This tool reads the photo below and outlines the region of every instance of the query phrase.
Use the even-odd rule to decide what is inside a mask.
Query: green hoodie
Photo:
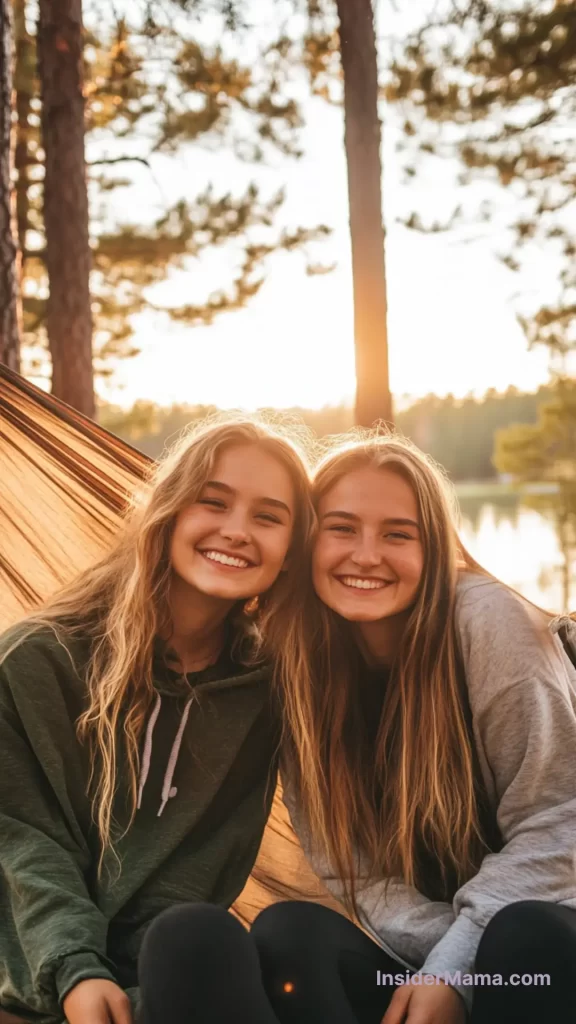
[[[99,843],[87,793],[90,768],[87,749],[76,738],[75,723],[86,705],[85,669],[89,647],[77,641],[69,645],[70,655],[50,630],[38,630],[11,650],[20,633],[12,629],[0,639],[0,674],[0,1007],[28,1020],[49,1023],[62,1020],[61,1001],[78,982],[91,977],[117,981],[137,1003],[137,959],[144,931],[156,915],[180,901],[208,901],[228,908],[242,890],[253,865],[271,805],[276,775],[277,729],[269,697],[269,669],[248,670],[233,662],[228,651],[214,667],[182,679],[155,658],[156,703],[146,730],[141,777],[141,805],[126,836],[115,845],[122,867],[109,855],[98,878]],[[115,817],[121,829],[127,823],[127,774],[120,763]]]

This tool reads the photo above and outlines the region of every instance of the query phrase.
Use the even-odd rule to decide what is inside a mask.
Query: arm
[[[39,663],[35,653],[37,693],[30,693],[30,680],[25,688],[18,672],[23,663],[19,650],[10,655],[0,670],[0,882],[7,916],[0,931],[0,988],[5,1005],[21,1005],[41,1013],[57,1013],[64,997],[79,982],[90,977],[114,981],[111,964],[106,959],[107,922],[91,898],[84,878],[91,866],[90,848],[79,840],[80,830],[70,828],[69,808],[65,815],[54,789],[54,779],[64,779],[63,759],[75,754],[67,747],[70,736],[66,730],[61,742],[60,763],[51,764],[49,772],[36,753],[17,705],[24,707],[26,723],[50,730],[48,707],[60,702],[64,707],[59,684],[49,657]]]
[[[471,591],[458,616],[477,747],[486,778],[493,779],[497,821],[505,845],[499,853],[486,855],[477,874],[458,890],[454,900],[455,921],[431,952],[422,969],[433,973],[472,971],[481,934],[496,911],[511,903],[530,898],[576,906],[576,872],[574,867],[576,804],[576,701],[570,666],[557,640],[552,639],[529,607],[498,584],[488,584]]]
[[[557,689],[537,679],[517,683],[491,702],[477,721],[485,753],[494,777],[499,800],[498,822],[505,845],[499,853],[486,855],[477,874],[457,891],[454,901],[456,920],[429,955],[423,969],[432,973],[460,970],[464,973],[472,973],[477,949],[483,930],[497,911],[507,905],[528,898],[576,905],[576,875],[573,858],[576,845],[576,718],[569,702]]]

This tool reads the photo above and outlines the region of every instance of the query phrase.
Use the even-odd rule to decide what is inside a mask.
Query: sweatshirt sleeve
[[[493,779],[497,819],[504,848],[485,857],[477,874],[458,890],[454,900],[455,921],[430,953],[422,970],[432,974],[458,971],[471,974],[482,933],[493,916],[505,906],[521,900],[534,899],[576,907],[576,768],[576,698],[569,663],[555,639],[536,620],[530,607],[497,583],[480,589],[461,611],[459,623],[477,747],[486,777]]]
[[[69,808],[63,809],[55,788],[55,781],[62,778],[68,736],[64,725],[61,747],[54,743],[55,758],[60,755],[48,772],[35,750],[35,731],[45,729],[45,741],[50,731],[48,707],[61,699],[49,659],[36,659],[37,679],[18,679],[18,657],[12,656],[0,669],[0,890],[8,912],[0,930],[0,980],[3,1001],[8,1005],[19,1005],[44,1014],[58,1014],[62,999],[80,981],[91,977],[115,980],[106,955],[107,921],[90,897],[85,880],[91,865],[89,849],[81,840],[79,829],[72,826]],[[36,702],[29,692],[32,683],[45,695]],[[26,724],[18,708],[18,697],[23,696]],[[26,726],[32,725],[32,737]]]

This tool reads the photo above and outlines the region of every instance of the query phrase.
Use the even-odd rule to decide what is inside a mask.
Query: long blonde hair
[[[98,563],[80,575],[41,610],[28,617],[18,642],[40,627],[50,627],[70,654],[69,641],[75,638],[90,640],[90,655],[87,670],[88,705],[76,724],[79,739],[88,743],[91,755],[93,814],[99,832],[102,860],[106,849],[113,846],[114,806],[119,759],[118,743],[121,735],[126,753],[130,808],[128,828],[136,810],[140,739],[155,695],[152,668],[155,638],[169,629],[170,541],[175,518],[182,509],[196,500],[222,451],[238,444],[253,444],[273,456],[288,472],[294,488],[295,516],[288,567],[264,596],[233,611],[237,635],[257,638],[246,660],[265,658],[267,651],[260,623],[275,616],[290,619],[298,603],[298,580],[307,562],[314,515],[309,494],[309,470],[303,448],[286,431],[254,417],[215,416],[189,431],[152,471],[146,486],[133,502],[114,548]],[[256,602],[256,612],[247,609]],[[238,645],[246,652],[249,645]]]
[[[424,560],[422,578],[385,691],[375,748],[367,752],[358,698],[362,660],[351,626],[313,596],[309,575],[307,592],[279,650],[277,680],[285,713],[285,747],[313,837],[343,880],[347,906],[356,913],[354,878],[359,872],[358,850],[369,876],[389,879],[397,877],[440,899],[476,872],[488,846],[482,820],[484,809],[467,714],[466,690],[455,625],[456,587],[459,567],[488,575],[460,544],[456,527],[456,506],[443,471],[406,439],[390,434],[367,434],[359,439],[335,445],[318,464],[313,481],[314,504],[343,476],[365,465],[394,471],[408,481],[417,499]]]

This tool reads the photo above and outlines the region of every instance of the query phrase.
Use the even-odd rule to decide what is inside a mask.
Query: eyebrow
[[[415,521],[408,518],[397,518],[387,518],[381,521],[382,525],[391,526],[395,525],[397,526],[404,525],[419,529],[419,524]],[[322,516],[322,521],[323,521],[331,517],[344,519],[355,522],[359,522],[359,517],[352,513],[344,511],[338,511],[329,511]]]
[[[254,500],[256,504],[264,505],[280,509],[284,511],[290,516],[292,515],[291,509],[283,501],[269,497],[262,496]],[[232,487],[220,481],[208,480],[204,486],[213,488],[227,494],[232,495],[237,493]]]

